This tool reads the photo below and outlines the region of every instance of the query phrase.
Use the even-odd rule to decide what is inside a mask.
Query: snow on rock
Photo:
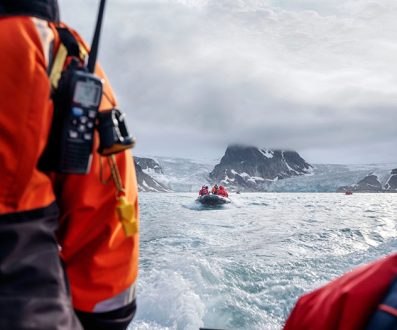
[[[153,159],[135,157],[134,159],[138,186],[138,191],[149,192],[169,192],[173,191],[170,188],[154,179],[148,172],[155,171],[155,167],[159,172],[161,172],[161,168]],[[148,167],[145,167],[145,172],[139,163],[144,164],[150,164],[154,165],[154,167],[150,167],[150,171]],[[144,160],[142,163],[142,158]],[[158,166],[160,168],[157,168],[157,164]]]
[[[181,158],[161,157],[154,157],[149,159],[155,160],[156,165],[151,162],[149,167],[144,170],[145,173],[150,175],[154,180],[171,190],[177,192],[197,192],[203,184],[210,184],[208,175],[217,161],[197,160]],[[156,172],[157,164],[159,168]]]
[[[260,152],[267,158],[273,158],[274,152],[270,150],[264,149],[259,149]]]
[[[384,187],[386,191],[392,191],[397,192],[397,169],[393,169],[390,176],[387,180]]]
[[[136,163],[141,167],[144,172],[150,175],[152,173],[163,174],[163,171],[160,165],[156,160],[149,158],[138,157],[134,157]]]

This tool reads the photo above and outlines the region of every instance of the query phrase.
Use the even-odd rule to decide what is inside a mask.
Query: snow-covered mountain
[[[159,163],[155,160],[150,158],[138,157],[134,157],[135,161],[142,169],[146,174],[150,175],[154,173],[157,174],[163,174],[163,172],[162,168]]]
[[[217,161],[202,161],[178,158],[156,157],[146,158],[148,157],[134,157],[136,165],[139,188],[142,191],[149,191],[168,192],[172,191],[183,192],[196,192],[204,184],[209,184],[208,174],[214,166]]]
[[[152,171],[155,174],[157,170],[160,174],[162,171],[160,165],[153,160],[146,158],[134,157],[136,173],[138,186],[138,190],[146,192],[169,192],[173,191],[170,188],[154,179],[151,175]]]
[[[312,173],[313,169],[296,151],[271,150],[248,146],[233,145],[227,148],[225,154],[209,175],[212,182],[221,184],[231,189],[250,191],[266,191],[269,184],[271,182],[296,176],[300,176]]]
[[[151,169],[144,170],[147,174],[151,175],[154,179],[170,189],[174,191],[183,192],[196,192],[204,184],[209,184],[208,174],[215,165],[216,161],[202,161],[189,159],[160,157],[153,157],[161,169],[161,173]]]

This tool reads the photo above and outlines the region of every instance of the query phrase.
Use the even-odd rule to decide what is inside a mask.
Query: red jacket
[[[397,253],[375,262],[361,267],[360,267],[331,282],[323,287],[301,297],[290,315],[283,330],[355,330],[364,329],[373,313],[376,311],[378,305],[388,290],[390,284],[397,274]]]
[[[226,190],[224,189],[219,189],[218,194],[219,195],[224,197],[228,197],[228,194]]]
[[[208,195],[209,193],[208,189],[204,188],[202,188],[199,192],[199,196]]]

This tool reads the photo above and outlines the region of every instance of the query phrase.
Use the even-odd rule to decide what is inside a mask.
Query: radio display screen
[[[88,81],[77,81],[73,99],[75,103],[83,104],[82,105],[90,107],[91,106],[97,106],[99,105],[101,89],[98,85],[92,82]]]

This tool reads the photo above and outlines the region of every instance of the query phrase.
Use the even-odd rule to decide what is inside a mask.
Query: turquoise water
[[[280,329],[298,297],[305,292],[316,288],[356,266],[391,253],[397,249],[397,194],[355,194],[351,196],[340,194],[263,193],[232,195],[233,203],[218,209],[204,209],[194,202],[196,195],[188,193],[154,194],[140,194],[141,218],[141,252],[137,316],[129,329],[197,329],[203,326],[224,329]]]

